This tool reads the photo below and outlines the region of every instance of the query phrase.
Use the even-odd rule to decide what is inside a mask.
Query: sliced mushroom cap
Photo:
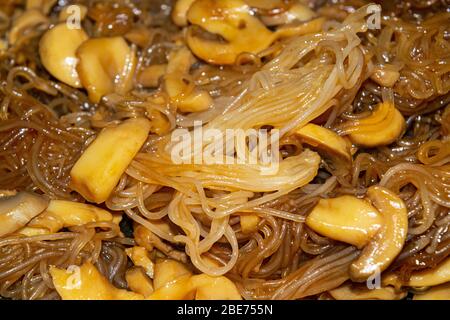
[[[116,186],[126,169],[147,139],[150,128],[150,121],[144,118],[136,118],[127,120],[118,125],[104,128],[84,152],[74,165],[70,172],[72,188],[77,191],[86,199],[92,202],[100,203],[105,201],[109,196]]]
[[[76,68],[79,61],[76,55],[77,48],[85,41],[88,39],[88,35],[81,29],[72,29],[68,28],[66,23],[61,23],[46,32],[40,40],[39,49],[41,60],[45,68],[57,79],[75,88],[81,88],[81,82]]]
[[[155,263],[155,272],[154,283],[155,291],[148,299],[188,299],[209,300],[240,300],[241,297],[234,283],[223,276],[215,277],[204,274],[192,275],[191,271],[182,264],[172,260],[163,260]]]
[[[302,22],[310,20],[314,18],[317,14],[307,6],[299,3],[295,3],[287,10],[280,10],[281,12],[277,14],[262,15],[261,20],[268,26],[273,26],[287,24],[297,21]]]
[[[327,199],[321,199],[308,216],[306,220],[306,225],[316,232],[332,239],[348,243],[356,246],[360,248],[366,245],[378,231],[383,223],[383,219],[379,212],[367,201],[349,195],[346,195],[335,198]]]
[[[364,248],[358,258],[350,265],[350,274],[353,281],[364,281],[370,277],[382,272],[389,266],[402,249],[406,239],[408,228],[408,216],[406,207],[403,201],[393,192],[383,187],[373,186],[368,189],[367,197],[383,216],[383,223],[378,232]]]
[[[398,70],[394,67],[387,65],[385,66],[379,66],[375,67],[370,78],[372,80],[378,84],[384,87],[393,87],[400,77],[400,74]]]
[[[196,0],[177,0],[173,7],[172,13],[171,14],[173,22],[178,26],[186,26],[187,24],[187,13],[189,9],[194,2]]]
[[[143,295],[114,287],[99,271],[91,262],[86,262],[79,267],[71,269],[70,267],[66,269],[61,269],[51,265],[49,271],[56,290],[63,300],[140,300],[144,299]]]
[[[258,215],[254,214],[241,214],[240,217],[240,221],[241,231],[244,233],[249,234],[247,233],[252,233],[258,230],[258,226],[261,220],[261,219]]]
[[[154,273],[154,264],[150,259],[148,255],[148,252],[145,247],[135,246],[130,248],[125,249],[125,251],[128,256],[132,261],[135,266],[138,266],[143,268],[148,276],[153,279]]]
[[[313,146],[318,147],[324,150],[328,151],[332,153],[340,156],[349,161],[351,160],[351,143],[347,140],[339,135],[333,131],[318,125],[313,124],[309,123],[296,132],[305,142]]]
[[[29,230],[33,228],[40,230],[39,234],[46,233],[54,233],[59,231],[64,228],[83,225],[89,223],[96,222],[113,221],[113,216],[109,212],[96,206],[84,203],[62,200],[51,200],[48,206],[44,212],[35,218],[27,225],[26,230],[21,230],[21,233],[28,233],[33,231]]]
[[[377,109],[368,117],[358,120],[353,120],[348,122],[343,125],[343,129],[344,133],[348,134],[352,142],[358,145],[366,147],[374,147],[388,145],[398,139],[405,129],[406,123],[402,115],[395,107],[393,103],[385,102],[378,105]]]
[[[426,270],[418,272],[412,274],[409,281],[406,285],[413,287],[426,287],[433,286],[445,283],[450,281],[450,258],[447,259],[434,268],[430,270]]]
[[[206,110],[213,104],[213,100],[207,91],[201,90],[195,86],[192,80],[189,79],[189,70],[191,66],[196,60],[188,48],[183,47],[172,52],[170,55],[165,77],[165,88],[173,104],[182,112],[197,112]]]
[[[115,92],[121,94],[127,93],[132,88],[132,80],[136,65],[136,55],[126,42],[122,37],[112,37],[110,38],[101,38],[89,39],[79,46],[76,54],[79,59],[77,69],[82,85],[88,92],[91,101],[98,103],[104,95]]]
[[[152,280],[147,275],[142,267],[132,267],[126,271],[125,279],[126,279],[129,288],[134,292],[141,294],[146,298],[150,296],[154,291]]]
[[[167,285],[171,283],[175,280],[185,277],[191,277],[192,273],[185,265],[177,261],[168,259],[161,259],[155,263],[154,274],[154,286],[155,290],[162,288]]]
[[[413,300],[450,300],[450,282],[447,282],[447,283],[437,286],[431,288],[425,292],[419,294],[419,293],[414,295]]]
[[[11,196],[5,196],[0,198],[0,236],[4,236],[12,233],[23,227],[35,217],[41,213],[47,208],[49,201],[42,196],[29,192],[23,191]]]
[[[392,287],[385,287],[370,289],[366,287],[356,287],[348,283],[346,283],[340,287],[329,291],[329,293],[334,299],[339,300],[400,300],[406,297],[407,293],[406,291],[398,291]]]
[[[233,64],[238,56],[244,52],[256,54],[267,48],[276,40],[283,37],[287,37],[320,31],[325,20],[322,17],[303,24],[285,26],[273,32],[269,29],[258,19],[249,5],[242,0],[197,0],[190,7],[187,13],[187,21],[194,25],[189,28],[187,34],[187,42],[190,48],[196,56],[212,64]],[[224,38],[216,41],[207,39],[197,33],[198,27],[212,34]]]
[[[230,64],[234,63],[237,56],[242,52],[246,52],[257,53],[267,48],[274,40],[274,36],[272,32],[264,26],[262,22],[252,14],[249,6],[243,0],[219,0],[215,1],[207,0],[197,0],[191,6],[187,14],[187,18],[190,23],[199,26],[208,32],[222,36],[228,43],[207,40],[194,35],[192,27],[190,27],[187,37],[187,42],[192,51],[200,58],[210,63],[217,64]]]

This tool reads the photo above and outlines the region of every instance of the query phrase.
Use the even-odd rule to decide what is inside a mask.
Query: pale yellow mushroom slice
[[[24,191],[11,195],[7,195],[0,197],[0,237],[8,235],[15,232],[25,226],[30,221],[37,216],[47,208],[49,201],[44,197],[34,193]]]
[[[99,203],[104,202],[112,192],[131,161],[143,145],[148,136],[150,128],[150,123],[147,119],[141,118],[127,120],[120,124],[107,127],[102,130],[77,161],[70,172],[72,188],[78,192],[86,199],[92,202]]]
[[[155,263],[154,292],[148,299],[178,299],[219,300],[237,300],[242,299],[234,283],[225,277],[213,277],[205,274],[193,275],[187,267],[181,263],[171,260],[163,260]]]
[[[371,186],[367,192],[367,198],[383,216],[383,223],[378,232],[364,248],[359,256],[350,266],[350,275],[352,280],[357,281],[364,281],[370,277],[382,272],[387,268],[401,251],[404,245],[406,239],[408,228],[408,216],[406,207],[403,201],[393,192],[383,187],[377,186]]]
[[[360,146],[367,147],[376,147],[390,144],[398,139],[405,129],[406,123],[401,113],[395,108],[394,104],[386,102],[379,104],[375,111],[368,117],[358,120],[350,121],[344,124],[343,132],[347,134],[352,142]]]
[[[439,285],[450,281],[450,258],[447,259],[440,263],[439,265],[432,269],[413,273],[411,276],[409,281],[406,285],[413,287],[426,287]]]
[[[220,41],[210,40],[198,35],[193,27],[189,27],[187,34],[187,42],[189,47],[195,55],[211,64],[233,64],[238,56],[244,52],[257,54],[270,46],[276,40],[280,38],[320,31],[324,22],[323,18],[316,19],[301,25],[285,27],[273,32],[269,29],[255,16],[250,7],[242,0],[197,0],[190,7],[187,13],[187,18],[188,22],[205,30],[212,34],[221,36],[225,41]]]
[[[182,263],[169,259],[162,259],[155,262],[155,270],[153,283],[155,290],[153,294],[148,297],[152,300],[194,299],[195,289],[191,287],[190,281],[192,274],[190,270]]]
[[[381,86],[390,88],[393,87],[400,77],[400,73],[396,69],[391,66],[385,65],[387,66],[376,66],[372,72],[370,79],[372,80]]]
[[[89,99],[95,103],[98,103],[104,95],[112,93],[125,94],[132,88],[133,82],[132,81],[137,61],[135,53],[128,45],[122,37],[113,37],[109,38],[101,38],[89,39],[79,46],[76,54],[79,59],[77,70],[83,87],[88,91]]]
[[[111,222],[113,218],[112,214],[105,210],[89,204],[82,203],[64,200],[51,200],[45,211],[35,218],[31,220],[25,229],[21,230],[21,234],[31,234],[34,232],[29,229],[37,229],[42,231],[36,231],[36,234],[55,233],[64,228],[83,225],[88,223],[99,222]]]
[[[191,284],[195,289],[195,300],[243,300],[236,286],[232,281],[227,278],[223,276],[215,277],[204,274],[198,275],[192,276],[191,280]]]
[[[282,12],[275,14],[262,15],[261,20],[268,26],[274,26],[292,23],[298,21],[303,22],[308,21],[316,17],[318,15],[307,6],[303,4],[299,3],[295,3],[287,10],[278,10]],[[254,5],[258,6],[258,1],[255,1]],[[252,4],[247,0],[245,1],[250,5]]]
[[[87,262],[79,267],[76,266],[68,269],[63,269],[52,266],[49,269],[52,280],[56,290],[63,300],[143,300],[144,296],[140,294],[122,289],[119,289],[113,286],[99,271],[91,262]]]
[[[200,58],[210,63],[217,64],[230,64],[234,63],[237,56],[242,52],[257,53],[265,49],[272,43],[274,36],[272,32],[257,18],[251,14],[250,8],[243,0],[220,0],[216,1],[206,0],[198,0],[193,3],[188,11],[187,18],[190,23],[201,27],[211,33],[221,35],[228,43],[206,40],[196,36],[192,33],[192,28],[188,33],[187,38],[187,42],[191,50]]]
[[[433,287],[429,289],[423,293],[417,294],[414,295],[413,300],[450,300],[450,282],[447,282],[447,283]]]
[[[6,39],[0,39],[0,54],[4,54],[8,48],[8,43]]]
[[[380,229],[383,223],[383,218],[376,208],[373,207],[368,201],[348,195],[338,197],[329,199],[320,199],[318,203],[306,218],[306,225],[317,233],[332,239],[348,243],[360,248],[364,247]]]
[[[177,26],[181,26],[182,27],[187,25],[188,24],[187,17],[187,13],[189,9],[194,2],[196,0],[177,0],[173,7],[171,15],[172,19],[172,20]]]
[[[164,75],[166,73],[167,65],[165,64],[156,64],[143,69],[139,74],[137,78],[137,82],[143,86],[146,87],[158,87],[160,80]]]
[[[150,300],[193,300],[195,296],[195,288],[192,287],[190,283],[191,277],[190,275],[185,275],[174,280],[161,287],[153,292],[148,298]]]
[[[125,278],[127,282],[129,289],[134,292],[141,294],[146,298],[150,296],[154,291],[153,285],[151,280],[146,273],[143,268],[139,267],[133,267],[128,269],[125,275]]]
[[[82,87],[80,79],[76,68],[79,61],[76,55],[77,48],[88,39],[88,36],[83,29],[69,29],[65,23],[61,23],[46,32],[40,40],[39,49],[40,58],[45,68],[57,79],[75,88],[80,88]]]
[[[407,295],[407,291],[398,291],[392,287],[385,287],[370,289],[366,287],[355,287],[348,282],[340,287],[329,291],[328,292],[334,299],[339,300],[399,300],[404,299]]]
[[[154,268],[154,285],[155,291],[174,282],[181,278],[189,277],[193,274],[185,265],[177,261],[169,259],[165,259],[156,261]]]
[[[149,257],[146,248],[138,246],[133,246],[135,247],[125,249],[125,251],[128,256],[132,261],[135,266],[138,266],[143,268],[148,276],[153,279],[154,273],[154,264]]]
[[[345,138],[338,135],[338,134],[331,130],[315,124],[309,123],[297,131],[296,134],[304,141],[310,145],[317,147],[331,153],[339,156],[348,161],[351,161],[352,157],[351,150],[351,143]]]
[[[47,17],[39,10],[35,8],[30,8],[32,9],[27,10],[15,19],[14,18],[13,24],[9,32],[8,37],[9,44],[14,45],[18,40],[20,36],[21,36],[25,29],[38,27],[40,25],[48,25],[49,21]]]
[[[252,214],[241,214],[240,217],[240,221],[241,231],[244,233],[249,234],[247,233],[252,233],[258,230],[258,226],[261,219],[258,215]]]
[[[186,75],[188,75],[190,67],[196,60],[188,48],[184,47],[173,51],[170,55],[164,79],[165,81],[165,88],[171,100],[181,112],[197,112],[206,110],[213,104],[213,100],[208,92],[196,88],[194,83],[187,79]]]
[[[175,250],[172,246],[164,242],[158,237],[152,233],[149,229],[141,225],[136,225],[134,229],[134,235],[136,242],[139,246],[145,247],[149,252],[156,248],[169,258],[179,261],[186,262],[188,258],[184,252]],[[173,234],[174,232],[168,224],[162,220],[156,220],[151,222],[154,226],[160,229],[164,232],[168,234]]]

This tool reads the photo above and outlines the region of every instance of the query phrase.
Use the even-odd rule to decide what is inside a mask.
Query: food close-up
[[[1,0],[0,5],[0,300],[450,300],[450,0],[145,0]]]

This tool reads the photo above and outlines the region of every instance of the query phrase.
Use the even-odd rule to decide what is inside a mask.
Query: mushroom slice
[[[394,85],[398,80],[400,76],[400,74],[398,70],[394,66],[388,65],[385,65],[381,66],[376,66],[372,72],[372,74],[369,78],[381,86],[386,87],[393,87]]]
[[[145,87],[158,87],[160,80],[164,75],[166,73],[167,65],[165,64],[155,64],[157,65],[152,65],[143,69],[139,74],[137,78],[137,82],[141,85]]]
[[[190,277],[192,273],[185,265],[177,261],[168,259],[163,259],[155,263],[154,272],[154,286],[155,290],[159,289],[171,283],[176,280],[187,276]]]
[[[310,20],[316,17],[317,14],[307,6],[299,3],[295,3],[287,10],[281,10],[281,12],[277,14],[262,15],[261,20],[268,26],[272,26],[283,25],[298,21],[302,22]]]
[[[154,273],[154,265],[152,261],[150,259],[147,252],[146,248],[138,246],[133,246],[135,247],[125,249],[125,251],[128,256],[133,262],[135,266],[138,266],[143,268],[148,276],[153,279]]]
[[[128,119],[119,125],[110,126],[103,129],[85,151],[75,164],[70,173],[72,188],[80,193],[87,200],[98,203],[104,202],[109,196],[117,184],[126,169],[147,139],[150,128],[150,122],[144,118]]]
[[[247,234],[255,232],[258,230],[258,225],[261,220],[261,219],[258,215],[254,214],[247,214],[244,213],[240,214],[240,222],[241,230],[242,232]]]
[[[136,65],[136,56],[134,52],[122,37],[114,37],[110,38],[100,38],[90,39],[81,44],[76,54],[79,59],[77,69],[82,85],[88,92],[91,101],[98,103],[104,95],[111,93],[126,94],[132,87],[132,80]]]
[[[216,41],[207,39],[197,34],[195,27],[189,27],[187,34],[187,41],[188,45],[195,55],[212,64],[233,64],[238,56],[243,52],[247,52],[256,54],[269,47],[271,43],[280,38],[320,31],[324,21],[322,18],[316,19],[304,24],[282,28],[274,32],[270,30],[257,18],[249,6],[242,0],[197,0],[192,4],[187,13],[188,22],[207,31],[212,34],[222,37],[225,41]]]
[[[76,69],[79,60],[76,56],[76,49],[89,38],[83,29],[69,29],[66,23],[61,23],[46,32],[40,40],[39,49],[41,60],[45,68],[57,79],[75,88],[81,88],[81,82]]]
[[[163,253],[163,254],[172,259],[179,261],[186,262],[187,260],[186,254],[182,251],[178,251],[176,250],[168,244],[164,242],[157,236],[153,234],[150,230],[145,227],[141,225],[136,225],[134,228],[134,234],[135,240],[138,245],[143,247],[150,251],[152,251],[154,247]],[[167,234],[171,234],[174,232],[168,224],[162,220],[154,220],[153,224],[164,230]]]
[[[438,285],[448,282],[450,282],[450,258],[447,259],[439,264],[439,265],[432,269],[413,273],[408,281],[407,285],[413,287],[426,287]]]
[[[257,53],[265,49],[271,44],[274,39],[273,33],[263,25],[264,24],[251,14],[250,8],[243,0],[198,0],[193,3],[188,12],[187,17],[189,22],[193,24],[201,27],[211,33],[221,35],[228,43],[208,40],[200,38],[194,35],[192,27],[188,30],[187,42],[191,50],[202,59],[210,63],[217,64],[233,64],[237,56],[242,52],[246,52]]]
[[[348,283],[346,283],[340,287],[329,291],[329,293],[334,299],[339,300],[400,300],[406,297],[407,292],[403,291],[397,291],[392,287],[386,287],[371,289],[366,288],[368,287],[356,287]]]
[[[364,248],[357,260],[352,263],[350,267],[350,274],[353,281],[364,281],[370,277],[385,270],[392,262],[402,249],[407,236],[408,226],[408,216],[406,207],[403,201],[395,194],[391,191],[383,187],[377,186],[371,186],[367,192],[367,197],[383,216],[383,223],[378,232]]]
[[[450,282],[444,284],[430,288],[430,289],[423,293],[417,294],[414,295],[413,300],[450,300]]]
[[[54,285],[56,290],[63,300],[142,300],[144,299],[143,295],[114,287],[99,271],[91,262],[87,262],[80,266],[70,266],[66,269],[63,269],[51,266],[49,270]]]
[[[321,149],[325,151],[343,158],[348,161],[351,161],[352,157],[351,150],[351,143],[345,138],[340,136],[333,131],[323,127],[315,124],[309,123],[297,131],[296,134],[305,142],[313,146]]]
[[[241,297],[234,283],[225,277],[221,276],[215,277],[204,274],[194,275],[181,263],[171,260],[163,260],[155,263],[155,273],[154,282],[155,292],[148,299],[190,299],[207,300],[205,299],[216,300],[239,300]]]
[[[237,289],[235,284],[230,280],[223,276],[216,277],[210,276],[206,274],[199,274],[201,275],[196,275],[191,278],[191,284],[196,290],[195,296],[195,300],[243,300]]]
[[[127,282],[129,288],[134,292],[141,294],[146,298],[151,295],[154,291],[152,282],[150,278],[146,274],[142,267],[132,267],[126,271],[125,278]]]
[[[358,120],[352,120],[343,124],[342,128],[341,128],[344,134],[348,134],[351,141],[356,144],[365,147],[374,147],[388,145],[397,140],[404,130],[406,126],[406,123],[402,115],[395,107],[393,103],[387,102],[379,104],[375,111],[368,117]]]
[[[212,105],[213,101],[208,92],[196,88],[192,80],[189,79],[188,73],[191,66],[196,60],[188,48],[182,47],[183,48],[173,51],[170,55],[165,77],[165,88],[171,100],[181,112],[197,112],[206,110]]]
[[[320,199],[318,203],[307,217],[306,222],[307,226],[316,232],[332,239],[348,243],[356,246],[359,248],[365,246],[378,231],[383,223],[382,215],[367,201],[349,195],[346,195],[335,198],[327,199]]]
[[[46,233],[54,233],[64,228],[82,225],[93,222],[113,221],[113,217],[112,214],[105,210],[89,204],[63,200],[51,200],[48,206],[44,212],[35,218],[27,225],[26,229],[33,228],[46,230]],[[26,233],[26,231],[20,233]]]
[[[194,2],[196,0],[177,0],[173,7],[172,14],[171,12],[172,19],[174,23],[175,24],[182,27],[187,25],[188,21],[187,20],[187,13],[189,9]]]
[[[38,9],[29,9],[22,14],[14,20],[13,24],[8,36],[8,40],[11,45],[14,45],[18,41],[19,37],[24,31],[26,29],[31,28],[35,28],[40,25],[48,25],[49,21],[47,17]]]
[[[35,217],[41,213],[47,208],[49,201],[45,198],[39,195],[29,192],[23,191],[13,195],[4,196],[0,198],[0,236],[4,236],[12,233],[22,228]]]

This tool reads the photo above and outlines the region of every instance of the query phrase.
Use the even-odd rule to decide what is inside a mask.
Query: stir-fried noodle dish
[[[450,299],[450,1],[444,0],[367,1],[363,0],[117,0],[1,0],[0,13],[0,299],[151,299],[273,299],[277,300]]]

